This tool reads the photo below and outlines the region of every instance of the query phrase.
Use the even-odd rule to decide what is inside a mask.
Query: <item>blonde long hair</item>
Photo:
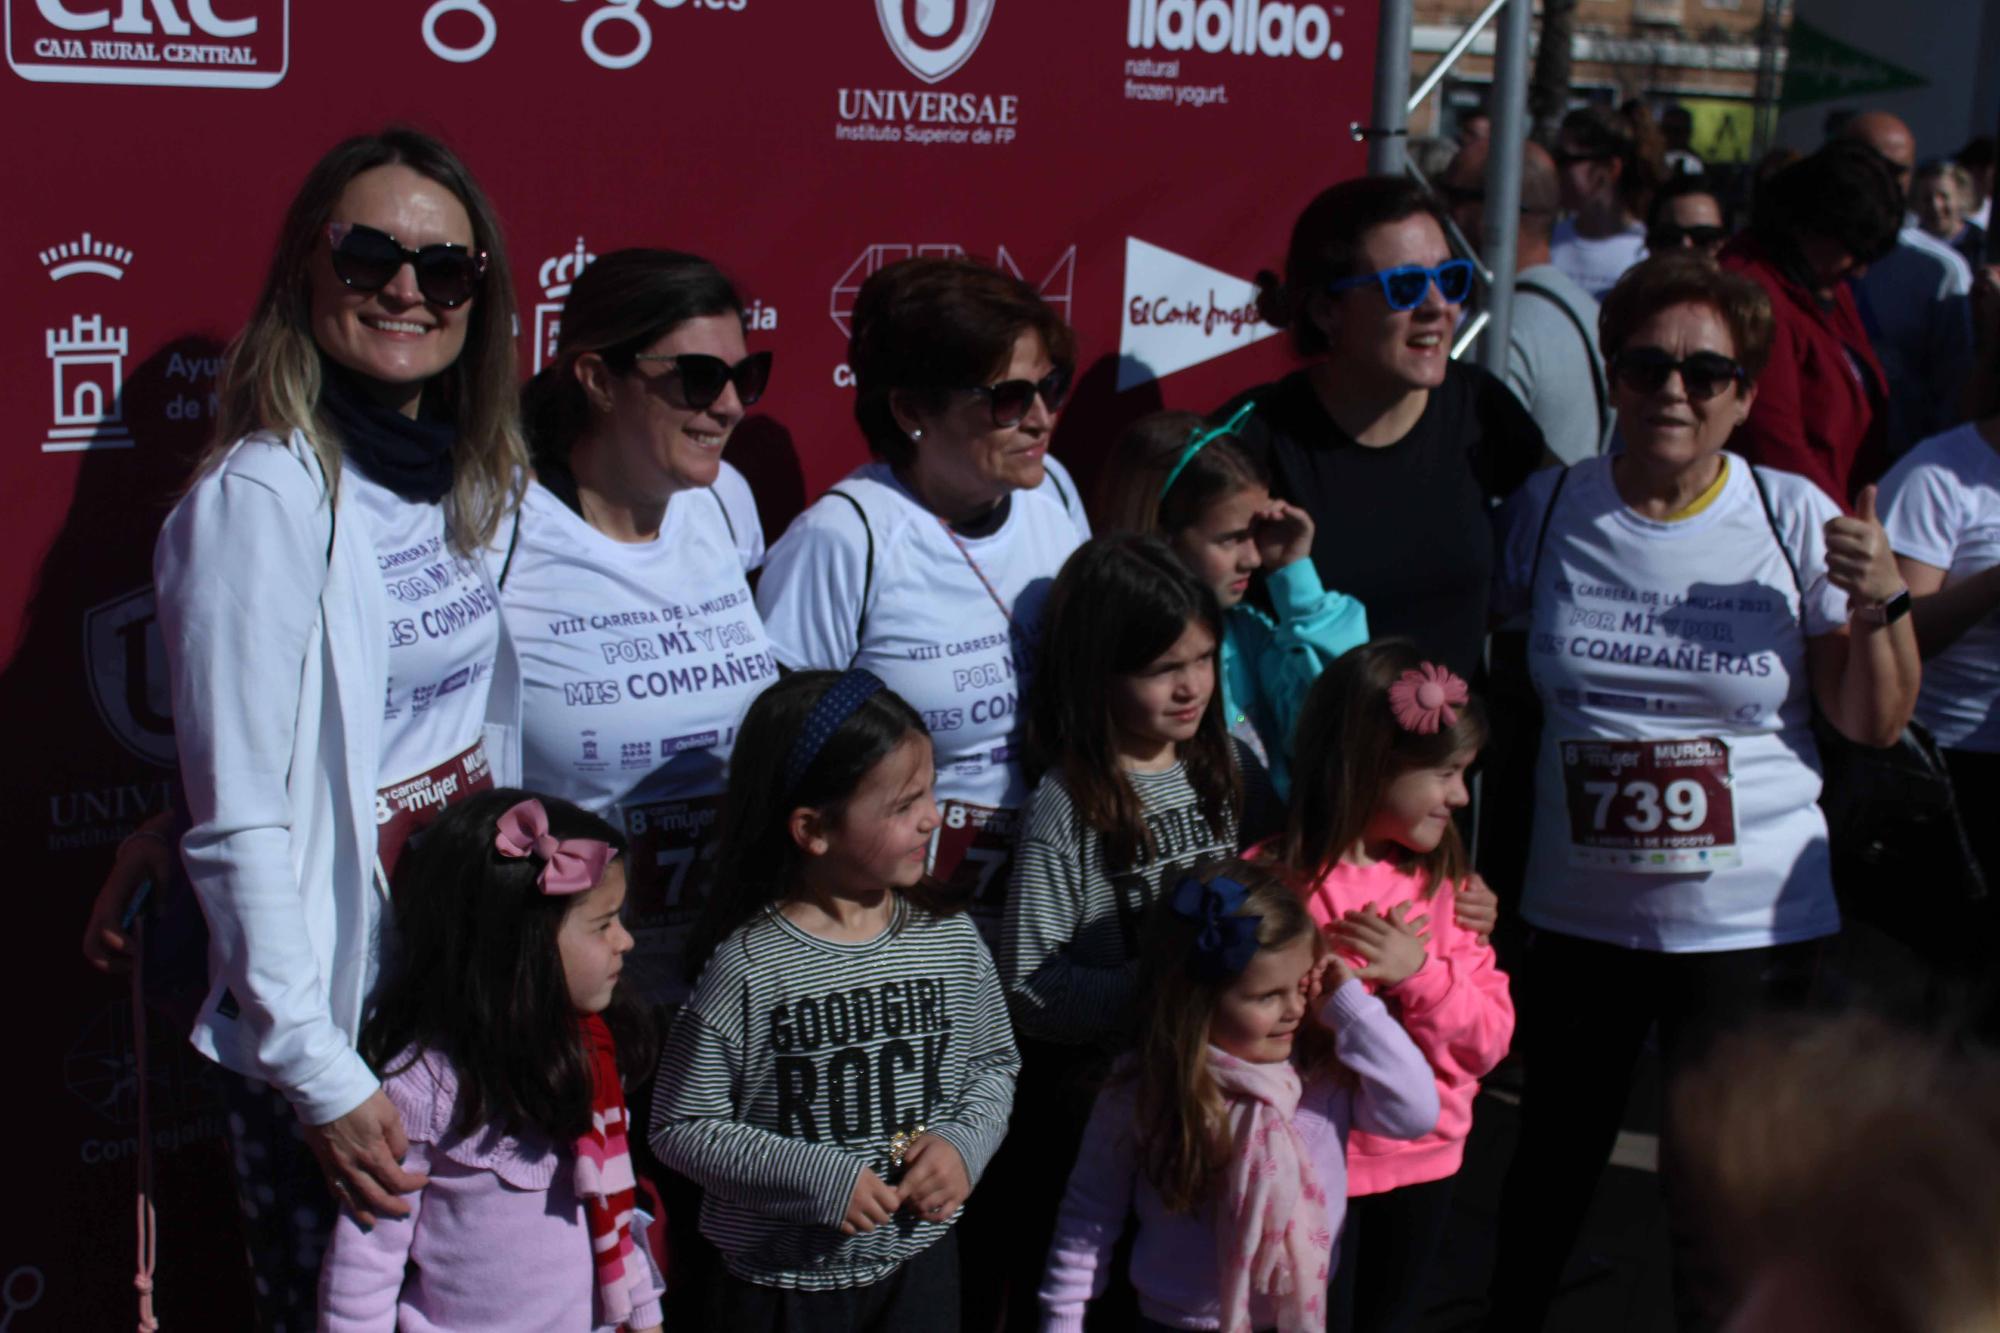
[[[1212,1197],[1233,1150],[1222,1096],[1209,1067],[1207,1053],[1211,1023],[1218,1001],[1236,979],[1207,980],[1196,977],[1189,966],[1200,924],[1173,912],[1169,886],[1149,914],[1142,959],[1140,1035],[1128,1073],[1136,1085],[1135,1112],[1141,1170],[1171,1212],[1193,1212]],[[1259,918],[1257,938],[1260,951],[1284,948],[1316,929],[1297,892],[1271,867],[1232,859],[1207,863],[1190,872],[1196,880],[1234,879],[1249,892],[1235,915]],[[1338,1069],[1331,1035],[1309,1015],[1299,1029],[1293,1056],[1304,1070]]]
[[[488,263],[468,319],[466,342],[460,357],[426,385],[458,429],[452,490],[443,503],[453,548],[465,555],[489,543],[525,486],[527,454],[518,423],[517,365],[513,330],[516,300],[497,216],[467,168],[445,144],[416,130],[393,126],[378,133],[350,138],[330,150],[311,169],[286,212],[265,284],[251,319],[230,345],[218,383],[217,430],[194,472],[197,479],[218,464],[238,439],[260,431],[305,434],[336,496],[342,464],[341,437],[321,409],[322,354],[311,331],[309,265],[340,194],[355,177],[377,167],[402,164],[445,187],[464,205],[473,225],[473,249],[487,252]]]

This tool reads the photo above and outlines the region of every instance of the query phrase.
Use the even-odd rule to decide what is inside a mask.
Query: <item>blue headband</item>
[[[880,678],[865,669],[851,668],[840,675],[815,702],[789,754],[784,773],[784,791],[788,797],[796,791],[827,741],[866,701],[886,686]]]
[[[1241,883],[1221,875],[1205,883],[1190,874],[1177,882],[1170,905],[1174,914],[1200,925],[1190,962],[1190,971],[1198,981],[1227,981],[1240,975],[1260,948],[1257,935],[1263,918],[1255,915],[1237,915],[1249,893]]]
[[[1186,467],[1200,451],[1222,436],[1236,433],[1241,424],[1255,408],[1255,400],[1248,400],[1222,425],[1197,429],[1191,434],[1188,442],[1160,488],[1159,497],[1163,500]]]

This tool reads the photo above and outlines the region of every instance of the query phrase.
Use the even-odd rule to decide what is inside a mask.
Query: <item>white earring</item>
[[[923,435],[923,431],[921,427],[912,429],[909,433],[909,439],[913,442],[919,441]]]

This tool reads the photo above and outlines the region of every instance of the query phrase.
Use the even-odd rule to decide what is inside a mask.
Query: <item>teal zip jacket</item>
[[[1312,560],[1307,557],[1268,572],[1265,578],[1277,619],[1244,602],[1228,611],[1220,657],[1224,710],[1229,728],[1263,757],[1280,799],[1289,800],[1289,772],[1294,728],[1310,687],[1332,660],[1368,639],[1365,610],[1360,601],[1344,593],[1324,589]]]

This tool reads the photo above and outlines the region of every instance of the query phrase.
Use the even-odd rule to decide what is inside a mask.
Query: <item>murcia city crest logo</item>
[[[910,72],[927,83],[937,83],[959,70],[973,54],[985,34],[997,0],[876,0],[877,11],[885,36],[894,54]]]

